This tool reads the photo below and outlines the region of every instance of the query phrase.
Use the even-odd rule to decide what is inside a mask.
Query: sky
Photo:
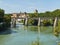
[[[5,13],[13,13],[26,12],[30,13],[35,11],[36,8],[38,11],[39,12],[52,11],[56,9],[60,9],[60,0],[0,0],[0,8],[5,10]]]

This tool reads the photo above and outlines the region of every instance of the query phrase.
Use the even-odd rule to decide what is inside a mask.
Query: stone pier
[[[59,18],[55,17],[54,24],[54,29],[58,24],[58,19]]]
[[[40,26],[40,24],[41,18],[38,18],[38,26]]]
[[[16,27],[16,19],[14,17],[12,20],[12,27]]]
[[[26,18],[25,21],[25,26],[29,25],[28,24],[28,18]]]

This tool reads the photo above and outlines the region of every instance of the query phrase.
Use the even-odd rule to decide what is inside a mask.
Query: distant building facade
[[[12,17],[11,15],[12,19],[13,17],[20,18],[24,18],[28,17],[28,14],[26,12],[22,13],[21,12],[19,13],[12,13]]]

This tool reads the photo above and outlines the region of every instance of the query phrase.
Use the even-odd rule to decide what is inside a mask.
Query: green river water
[[[57,45],[57,44],[59,40],[59,37],[58,39],[55,35],[54,37],[53,31],[53,27],[49,26],[50,27],[45,27],[31,26],[27,26],[27,27],[21,24],[17,24],[16,27],[17,28],[9,28],[11,29],[6,32],[2,32],[4,33],[0,34],[0,45],[32,45],[32,42],[34,42],[38,40],[39,37],[39,39],[40,45]]]

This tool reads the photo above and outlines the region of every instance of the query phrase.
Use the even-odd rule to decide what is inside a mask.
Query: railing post
[[[40,24],[41,18],[39,16],[38,22],[38,26],[40,26]]]

